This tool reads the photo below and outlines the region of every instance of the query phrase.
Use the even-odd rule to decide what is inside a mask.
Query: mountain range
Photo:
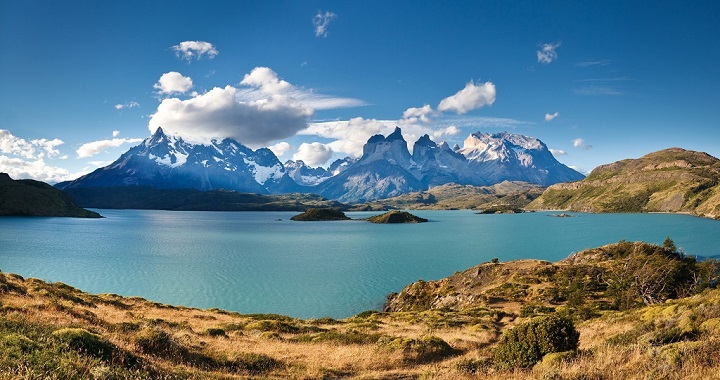
[[[486,186],[506,181],[520,181],[546,186],[557,183],[582,179],[583,175],[557,161],[543,142],[535,138],[505,132],[494,134],[473,133],[465,141],[463,147],[450,148],[446,143],[436,144],[426,134],[416,141],[411,154],[399,128],[387,136],[373,135],[364,146],[362,156],[358,159],[347,158],[335,161],[327,168],[311,168],[301,161],[288,161],[283,165],[272,151],[266,148],[253,150],[232,139],[215,140],[202,144],[189,143],[179,136],[168,135],[159,127],[153,135],[129,150],[113,163],[72,181],[56,184],[59,189],[68,190],[84,188],[141,187],[164,189],[229,190],[262,194],[273,194],[297,192],[318,194],[330,199],[355,203],[390,197],[452,183],[463,185]]]

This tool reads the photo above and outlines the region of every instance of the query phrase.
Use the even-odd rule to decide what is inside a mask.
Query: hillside
[[[222,190],[203,191],[190,189],[155,189],[147,187],[108,187],[104,188],[73,188],[63,190],[79,204],[85,207],[108,209],[151,209],[185,211],[302,211],[314,207],[331,207],[346,210],[348,206],[338,202],[328,200],[318,195],[293,193],[273,195],[259,194]]]
[[[98,213],[84,209],[75,205],[69,197],[51,186],[42,182],[33,180],[14,180],[5,173],[0,173],[0,216],[49,216],[95,218],[101,217]]]
[[[678,148],[671,148],[651,153],[638,159],[628,159],[601,166],[593,170],[587,178],[577,182],[557,184],[549,187],[540,197],[528,205],[528,209],[558,209],[587,212],[684,212],[712,218],[720,218],[720,160],[705,153],[686,150]]]
[[[214,309],[204,310],[160,304],[136,297],[123,297],[112,294],[91,295],[65,285],[0,272],[0,379],[41,378],[52,372],[52,378],[73,379],[321,379],[330,378],[353,379],[510,379],[618,379],[633,378],[714,379],[720,371],[720,290],[702,288],[720,273],[717,262],[709,262],[711,270],[684,299],[669,299],[645,306],[641,300],[618,311],[610,307],[598,307],[606,297],[595,298],[603,290],[593,288],[593,270],[603,271],[639,255],[665,257],[670,263],[698,264],[676,253],[670,240],[663,247],[625,242],[577,253],[558,263],[535,261],[484,264],[439,281],[414,283],[404,290],[425,289],[428,296],[406,304],[415,306],[404,311],[382,312],[368,311],[340,321],[328,318],[305,320],[270,314],[246,315]],[[504,369],[493,362],[493,353],[512,327],[524,326],[548,315],[571,315],[579,333],[579,351],[548,354],[539,363],[526,369]],[[501,301],[555,287],[557,291],[536,292],[547,296],[546,303],[530,303],[519,309]],[[583,302],[593,306],[587,314],[574,312]],[[474,295],[474,289],[485,289],[486,299]],[[433,302],[441,294],[448,302]],[[462,301],[464,293],[476,301]]]
[[[523,207],[542,194],[544,188],[538,185],[521,182],[504,181],[491,186],[482,186],[460,185],[452,183],[434,187],[425,191],[413,192],[395,197],[368,202],[354,208],[371,210],[388,209],[450,210],[455,209],[486,209],[490,207],[501,205],[507,205],[517,208]]]

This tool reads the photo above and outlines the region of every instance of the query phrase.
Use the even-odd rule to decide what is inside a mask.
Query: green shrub
[[[266,372],[283,366],[283,363],[267,355],[255,353],[239,353],[231,359],[227,361],[225,367],[232,370],[236,370],[246,371],[254,373]]]
[[[164,331],[152,328],[146,328],[137,335],[134,339],[135,343],[142,352],[150,354],[157,354],[170,351],[173,349],[173,343],[170,335],[165,332]]]
[[[204,334],[209,336],[216,337],[227,337],[225,330],[221,328],[209,328],[204,331]]]
[[[418,339],[404,338],[396,338],[384,337],[378,340],[378,344],[392,350],[402,350],[406,360],[420,363],[438,360],[446,357],[455,353],[455,350],[446,342],[440,338],[435,336],[426,336]]]
[[[52,336],[68,346],[68,347],[91,356],[107,360],[111,359],[114,349],[113,345],[98,335],[81,328],[63,328],[53,332]]]
[[[579,339],[579,334],[570,319],[554,315],[535,318],[528,322],[518,325],[504,333],[494,352],[494,362],[498,367],[506,369],[530,367],[539,361],[545,354],[573,350],[577,348]]]

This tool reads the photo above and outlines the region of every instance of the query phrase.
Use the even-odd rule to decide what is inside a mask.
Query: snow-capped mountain
[[[469,168],[478,183],[482,181],[488,181],[484,184],[492,184],[501,182],[505,180],[514,181],[522,181],[547,186],[560,182],[566,182],[578,180],[585,178],[582,174],[558,162],[544,143],[536,138],[505,132],[493,134],[486,134],[477,132],[472,134],[464,141],[464,146],[456,151],[466,157]]]
[[[167,135],[159,127],[153,135],[129,150],[113,163],[75,180],[56,185],[61,189],[101,187],[142,186],[160,189],[190,189],[205,190],[222,189],[256,193],[282,193],[297,192],[314,193],[344,202],[359,202],[396,196],[408,192],[426,190],[432,187],[449,183],[464,185],[490,185],[506,181],[520,181],[545,185],[582,179],[583,175],[558,162],[543,142],[535,138],[505,132],[494,134],[473,133],[465,141],[463,147],[450,147],[445,143],[436,144],[426,134],[416,141],[411,154],[399,128],[386,137],[382,135],[372,136],[364,146],[362,158],[347,158],[334,161],[328,169],[308,167],[303,161],[288,161],[283,165],[269,148],[262,148],[254,151],[236,141],[228,139],[201,144],[188,143],[178,136]]]
[[[180,137],[167,135],[159,127],[154,134],[139,145],[132,148],[111,164],[68,183],[60,184],[60,188],[134,186],[143,186],[161,189],[178,189],[182,188],[204,190],[223,189],[257,193],[277,193],[297,191],[300,187],[288,175],[283,165],[269,149],[263,148],[254,151],[231,139],[214,140],[207,144],[189,144]]]
[[[403,138],[400,129],[396,128],[394,132],[386,137],[379,135],[372,136],[364,146],[362,157],[344,171],[323,182],[312,190],[326,197],[346,202],[359,202],[390,197],[413,191],[426,190],[432,187],[449,183],[480,186],[491,185],[505,181],[522,181],[546,186],[551,184],[582,179],[583,175],[557,161],[543,142],[535,138],[505,132],[496,134],[473,133],[465,141],[463,147],[450,148],[446,143],[435,144],[426,134],[414,144],[412,156],[408,151],[406,142]]]
[[[318,184],[331,177],[332,175],[329,171],[321,167],[313,168],[308,166],[301,160],[294,161],[292,160],[287,160],[284,165],[286,171],[290,177],[298,184],[306,186],[313,186]]]

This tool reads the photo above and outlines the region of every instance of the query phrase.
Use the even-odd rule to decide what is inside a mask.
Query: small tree
[[[497,366],[504,369],[525,368],[532,366],[548,353],[569,351],[577,349],[579,340],[579,333],[570,319],[555,314],[547,316],[538,317],[528,322],[518,325],[504,333],[494,353],[494,361]]]

